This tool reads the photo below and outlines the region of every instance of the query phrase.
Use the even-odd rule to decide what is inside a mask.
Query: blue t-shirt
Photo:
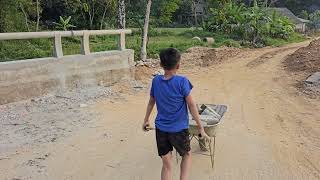
[[[162,131],[167,132],[178,132],[185,129],[188,129],[189,125],[189,121],[187,105],[185,98],[189,95],[193,87],[189,80],[185,77],[177,75],[174,75],[171,79],[166,80],[163,75],[158,75],[153,79],[152,84],[150,95],[155,98],[158,113],[155,121],[156,127]]]

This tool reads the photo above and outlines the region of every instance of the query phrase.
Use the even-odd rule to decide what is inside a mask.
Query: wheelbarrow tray
[[[218,129],[218,125],[219,125],[224,115],[227,110],[227,106],[225,105],[206,104],[204,104],[207,106],[213,109],[216,113],[220,115],[220,118],[219,118],[217,123],[215,124],[209,125],[205,122],[201,121],[202,125],[203,125],[204,129],[208,136],[213,137],[215,137]],[[190,116],[189,125],[189,132],[191,136],[198,136],[199,134],[198,127],[195,121]]]

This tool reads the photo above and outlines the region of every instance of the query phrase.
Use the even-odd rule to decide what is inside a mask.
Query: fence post
[[[84,29],[83,34],[81,41],[81,54],[86,55],[90,54],[90,45],[89,47],[90,42],[89,38],[90,34],[89,31],[85,30]]]
[[[125,34],[122,30],[120,33],[119,43],[118,41],[119,50],[123,50],[126,49],[125,44]]]
[[[54,39],[54,56],[58,58],[63,57],[63,51],[62,47],[61,34],[59,32],[55,32],[54,35],[55,36]]]

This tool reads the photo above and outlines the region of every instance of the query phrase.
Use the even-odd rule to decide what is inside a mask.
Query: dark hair
[[[175,68],[176,66],[180,61],[181,55],[179,51],[177,49],[173,48],[169,48],[162,50],[160,53],[160,58],[161,66],[166,70],[171,70]]]

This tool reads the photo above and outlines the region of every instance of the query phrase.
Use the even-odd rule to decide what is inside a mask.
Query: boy
[[[161,180],[170,180],[172,176],[172,156],[173,146],[182,158],[180,169],[180,180],[188,180],[188,173],[191,163],[190,143],[188,130],[189,126],[188,107],[198,126],[199,134],[205,138],[209,138],[205,132],[200,122],[200,119],[197,108],[190,93],[193,87],[189,80],[185,77],[176,75],[177,71],[179,68],[181,55],[175,48],[169,48],[162,51],[160,54],[161,67],[165,70],[165,74],[156,76],[153,80],[150,95],[150,97],[142,129],[147,132],[149,124],[149,118],[155,103],[156,103],[158,113],[155,121],[156,131],[156,137],[158,153],[162,160],[163,164],[161,174]]]

